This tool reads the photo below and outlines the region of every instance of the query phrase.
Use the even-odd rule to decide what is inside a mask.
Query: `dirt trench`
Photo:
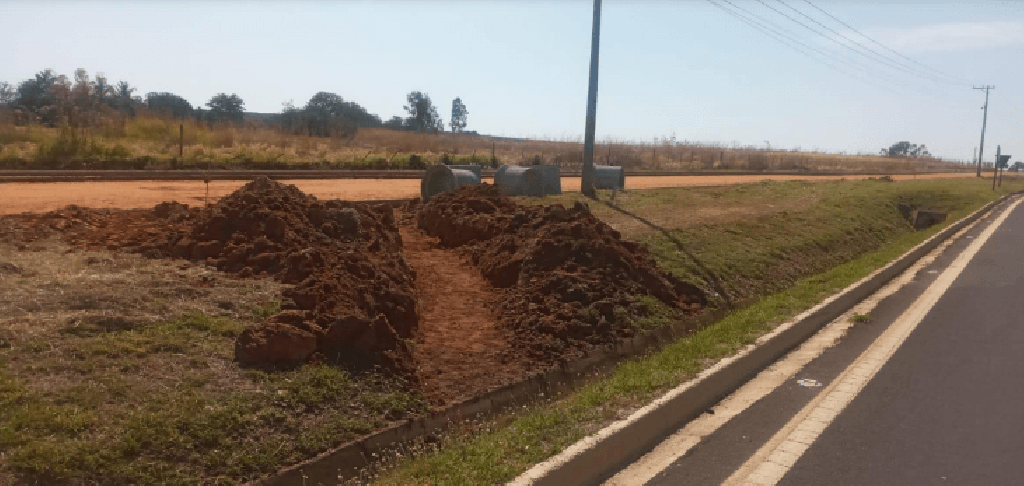
[[[488,390],[520,379],[527,372],[523,362],[509,358],[515,354],[510,343],[513,338],[508,331],[500,329],[492,308],[498,297],[496,291],[465,258],[453,251],[441,248],[436,237],[431,237],[413,226],[413,222],[408,220],[399,226],[405,258],[416,274],[415,286],[420,304],[420,317],[412,352],[420,388],[431,403],[441,404],[472,397]]]

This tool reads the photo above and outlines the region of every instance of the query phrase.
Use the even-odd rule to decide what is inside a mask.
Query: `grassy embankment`
[[[233,338],[242,329],[273,314],[282,287],[272,281],[227,280],[201,267],[185,267],[180,261],[148,260],[135,255],[64,253],[65,245],[51,241],[30,252],[0,244],[0,263],[17,265],[0,268],[0,482],[231,483],[252,479],[423,410],[425,402],[393,380],[372,372],[357,377],[337,368],[315,365],[276,374],[242,369],[231,361]],[[894,210],[899,200],[952,211],[950,222],[996,197],[984,180],[924,180],[892,183],[874,181],[790,182],[702,188],[635,191],[619,195],[619,209],[593,202],[592,209],[631,238],[647,241],[661,265],[722,296],[713,299],[718,305],[753,303],[698,333],[648,357],[624,363],[614,374],[557,401],[542,403],[477,424],[467,424],[440,439],[440,451],[425,451],[384,474],[383,483],[492,483],[507,479],[698,372],[702,367],[728,355],[782,321],[878,267],[935,231],[914,232]],[[571,202],[581,196],[568,194],[532,203]],[[654,327],[674,316],[663,314],[636,326]],[[1020,187],[1020,182],[1003,183],[1003,192]]]
[[[493,140],[487,137],[452,133],[428,134],[374,128],[362,129],[351,139],[334,139],[285,134],[257,121],[212,127],[193,121],[179,121],[140,116],[132,119],[108,119],[95,126],[76,130],[14,125],[0,120],[0,168],[137,168],[407,168],[411,154],[417,154],[427,163],[438,163],[445,157],[456,164],[489,163],[493,152],[498,164],[521,164],[536,161],[559,164],[568,169],[578,169],[582,161],[582,145],[579,140]],[[933,158],[910,159],[862,155],[832,154],[781,150],[769,151],[755,147],[729,147],[713,144],[606,140],[595,148],[597,163],[624,166],[631,169],[676,170],[755,170],[759,169],[900,172],[942,170],[963,167]],[[185,125],[182,155],[178,156],[179,124]]]
[[[604,219],[649,243],[660,265],[701,284],[708,292],[723,288],[741,308],[708,327],[643,358],[626,361],[616,371],[564,397],[537,404],[450,432],[435,444],[413,446],[383,471],[367,472],[367,478],[381,484],[491,484],[506,481],[615,420],[623,418],[662,393],[697,375],[700,371],[733,354],[783,322],[879,268],[944,227],[1010,190],[1021,190],[1018,180],[994,194],[986,180],[952,181],[931,180],[896,182],[764,183],[721,189],[635,191],[619,202],[632,214],[641,214],[653,224],[639,223],[627,213],[597,203],[590,206]],[[898,200],[951,211],[946,223],[923,231],[913,231],[894,210]],[[551,198],[569,202],[580,197],[575,194]],[[757,216],[748,219],[741,216],[749,212]]]

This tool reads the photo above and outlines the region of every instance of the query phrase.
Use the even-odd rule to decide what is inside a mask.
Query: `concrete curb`
[[[679,386],[622,421],[617,422],[578,442],[547,461],[537,465],[508,484],[515,485],[550,485],[597,484],[640,457],[682,426],[706,411],[758,373],[804,341],[858,302],[869,296],[955,233],[1007,199],[1008,195],[986,205],[939,232],[893,261],[765,335],[736,355],[724,359],[692,380]]]
[[[265,176],[277,180],[328,179],[422,179],[424,170],[351,170],[345,169],[329,170],[173,170],[73,170],[0,169],[0,183],[57,182],[105,182],[161,180],[183,181],[224,180],[250,180],[258,176]],[[626,170],[626,176],[711,176],[734,175],[825,176],[863,176],[948,174],[969,173],[962,171],[897,172],[785,171],[660,171]],[[561,177],[580,177],[580,171],[562,171]],[[484,170],[481,177],[493,177],[496,170]]]

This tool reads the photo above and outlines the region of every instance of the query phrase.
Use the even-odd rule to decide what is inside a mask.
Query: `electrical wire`
[[[859,81],[899,96],[907,96],[907,92],[902,93],[894,91],[887,86],[878,84],[841,68],[827,63],[807,52],[812,51],[830,59],[847,68],[856,68],[873,75],[877,73],[808,45],[779,30],[785,30],[771,22],[756,15],[736,5],[728,0],[718,0],[730,5],[735,9],[746,14],[745,15],[727,8],[713,0],[708,1],[725,12],[778,41],[831,69],[838,71]],[[906,85],[898,84],[910,93],[927,97],[946,103],[950,103],[949,99],[944,99],[933,93],[910,89]],[[805,49],[794,46],[793,44],[799,45]],[[769,24],[777,28],[773,28],[764,24]]]
[[[875,55],[875,60],[879,62],[911,74],[924,78],[933,80],[942,83],[957,85],[962,85],[962,83],[945,80],[941,79],[901,62],[890,58],[860,43],[825,25],[786,3],[782,0],[777,0],[779,3],[832,33],[842,38]],[[844,46],[867,57],[867,55],[846,45]],[[841,45],[844,45],[823,34],[818,33]]]
[[[886,46],[866,35],[815,5],[808,0],[803,0],[808,4],[833,20],[875,44],[913,63],[951,79],[958,79],[962,83],[964,80],[937,70],[914,60]],[[962,84],[964,86],[966,86],[970,84]]]

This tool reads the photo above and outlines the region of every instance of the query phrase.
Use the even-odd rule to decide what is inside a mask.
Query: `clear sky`
[[[773,0],[730,0],[769,26],[808,46],[804,55],[744,23],[705,0],[605,0],[602,14],[597,139],[648,141],[663,137],[700,142],[873,153],[900,140],[926,144],[935,155],[968,160],[979,143],[984,95],[970,85],[992,84],[985,158],[991,162],[997,143],[1016,160],[1024,159],[1024,1],[906,1],[900,2]],[[403,113],[405,94],[415,89],[429,94],[447,124],[452,99],[459,95],[468,108],[468,129],[488,134],[563,139],[583,139],[593,6],[592,0],[530,1],[230,1],[182,2],[155,0],[117,2],[0,0],[0,80],[15,84],[48,67],[70,77],[76,68],[106,75],[111,82],[127,80],[142,93],[169,90],[200,106],[218,92],[238,93],[248,111],[278,112],[286,100],[302,106],[316,91],[332,91],[386,119]],[[894,68],[848,50],[840,34],[884,54]],[[824,15],[815,6],[911,60],[896,56]],[[770,6],[828,35],[819,35],[771,10]]]

